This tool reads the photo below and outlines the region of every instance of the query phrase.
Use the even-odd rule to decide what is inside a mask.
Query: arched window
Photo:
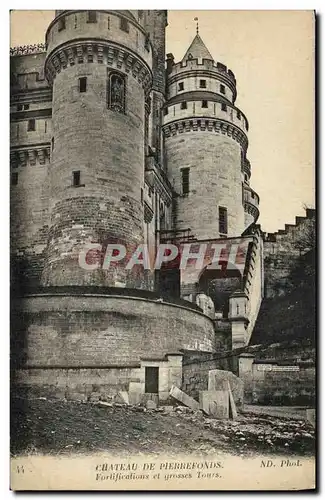
[[[126,84],[124,75],[118,72],[113,72],[109,74],[108,85],[108,108],[114,111],[121,113],[125,113],[125,90]]]

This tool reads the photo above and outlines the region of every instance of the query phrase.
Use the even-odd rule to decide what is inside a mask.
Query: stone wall
[[[43,268],[48,230],[49,217],[48,212],[48,162],[45,164],[38,163],[34,165],[26,164],[13,170],[18,172],[18,185],[12,186],[10,204],[10,232],[11,254],[11,272],[12,285],[34,285],[40,282],[41,273]]]
[[[249,321],[246,330],[246,345],[249,344],[250,339],[255,326],[264,294],[264,286],[263,241],[261,235],[257,233],[254,237],[254,240],[251,246],[248,266],[244,290],[248,297],[248,313],[247,317]]]
[[[316,382],[315,366],[305,367],[300,367],[296,365],[286,365],[253,363],[251,372],[246,373],[243,377],[245,390],[244,394],[246,403],[253,404],[262,404],[280,406],[284,405],[303,406],[308,405],[315,406]]]
[[[25,367],[70,368],[102,368],[113,365],[121,366],[139,363],[140,358],[149,356],[160,359],[168,353],[176,352],[180,349],[214,351],[215,337],[213,321],[195,309],[165,302],[157,302],[155,298],[147,299],[139,297],[90,294],[84,290],[75,295],[61,293],[53,294],[46,291],[42,293],[13,301],[12,338],[12,357],[16,365]]]
[[[107,85],[109,72],[116,68],[114,63],[107,69],[106,64],[94,63],[80,63],[63,69],[55,78],[53,88],[53,122],[54,146],[51,164],[50,193],[51,222],[46,262],[42,278],[43,285],[87,284],[100,285],[114,285],[115,280],[134,285],[136,280],[131,271],[127,272],[124,265],[109,273],[102,273],[101,269],[90,272],[81,268],[78,262],[78,256],[88,242],[103,244],[119,242],[125,245],[136,245],[143,242],[143,207],[141,203],[141,189],[144,183],[144,90],[133,76],[127,75],[125,94],[126,106],[125,113],[120,113],[107,108]],[[87,77],[87,92],[80,93],[78,87],[79,77]],[[74,187],[72,179],[74,171],[80,171],[80,185]]]
[[[218,351],[213,353],[189,351],[183,350],[183,357],[182,389],[197,400],[199,395],[199,391],[208,389],[208,382],[209,370],[223,370],[232,385],[232,389],[236,394],[243,389],[243,397],[237,401],[250,404],[291,405],[298,406],[315,405],[316,378],[315,369],[315,347],[306,343],[296,343],[273,344],[268,346],[253,346],[236,349],[232,351]],[[241,382],[237,384],[238,376]],[[239,388],[238,384],[243,387]]]
[[[142,359],[138,364],[126,366],[116,366],[101,368],[38,368],[22,369],[17,371],[14,378],[17,392],[21,391],[26,392],[30,396],[43,396],[51,398],[82,399],[88,399],[95,395],[102,400],[110,400],[120,391],[129,392],[130,383],[141,384],[141,393],[145,395],[145,367],[157,367],[159,371],[158,379],[159,383],[158,388],[159,400],[168,400],[170,388],[174,385],[181,387],[182,356],[174,355],[167,355],[165,359],[159,360]]]
[[[315,367],[315,348],[309,340],[295,341],[272,344],[268,346],[254,346],[247,348],[246,352],[238,353],[238,370],[239,376],[244,382],[246,403],[255,404],[294,405],[313,405],[315,397],[316,378]]]
[[[241,146],[231,138],[208,131],[192,132],[178,133],[165,139],[169,179],[179,197],[177,199],[177,229],[191,228],[193,235],[199,239],[211,239],[220,237],[218,214],[218,206],[227,208],[228,220],[228,236],[232,237],[241,234],[244,228],[244,210],[242,196],[241,165]],[[190,168],[189,179],[189,195],[182,196],[182,181],[181,168]]]
[[[304,248],[302,243],[306,238],[306,234],[311,236],[311,241],[315,226],[315,210],[311,209],[306,209],[306,217],[296,217],[296,224],[286,224],[284,230],[280,230],[275,233],[264,233],[264,259],[265,281],[265,296],[268,298],[286,294],[290,289],[288,278],[300,255],[306,252],[309,248]]]
[[[207,353],[191,352],[184,351],[182,379],[182,390],[198,401],[199,395],[199,391],[204,391],[208,390],[209,370],[223,370],[233,389],[239,379],[232,372],[237,372],[236,366],[238,360],[230,354],[225,355],[216,353],[212,354]],[[237,394],[236,398],[237,402],[243,401]]]
[[[100,368],[83,368],[31,369],[20,370],[16,373],[15,382],[18,387],[27,389],[29,394],[38,395],[47,397],[64,398],[71,399],[73,393],[78,397],[88,397],[93,393],[99,393],[108,397],[115,395],[118,391],[128,391],[129,382],[141,382],[141,369],[139,365],[134,367],[116,367],[100,369]]]
[[[48,210],[49,187],[48,178],[48,171],[50,160],[52,92],[44,76],[44,69],[45,53],[38,53],[11,57],[10,64],[11,75],[10,84],[11,97],[10,108],[11,115],[10,134],[10,169],[11,173],[10,224],[11,278],[14,285],[34,285],[39,283],[44,260],[44,255],[48,234],[49,215]],[[35,120],[35,130],[29,130],[28,124],[29,120]],[[13,184],[13,176],[17,176],[17,182]]]

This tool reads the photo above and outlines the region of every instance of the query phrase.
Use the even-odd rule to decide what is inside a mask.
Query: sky
[[[182,58],[195,35],[196,27],[194,17],[198,17],[200,35],[215,60],[226,64],[235,74],[237,81],[237,105],[246,115],[250,125],[248,134],[249,144],[247,156],[250,160],[252,169],[251,186],[260,195],[260,223],[264,231],[273,232],[284,228],[284,224],[295,224],[295,217],[305,215],[304,207],[315,207],[315,188],[314,71],[314,20],[312,11],[238,11],[220,11],[168,10],[167,42],[166,53],[174,53],[176,63]],[[16,11],[11,12],[11,46],[43,42],[46,30],[54,15],[54,10]]]

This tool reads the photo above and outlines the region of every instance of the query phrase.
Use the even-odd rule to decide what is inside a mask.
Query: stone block
[[[167,414],[171,414],[174,410],[175,407],[171,405],[163,405],[165,406],[160,406],[157,411],[159,411]]]
[[[87,395],[83,393],[79,393],[67,391],[66,394],[66,399],[72,401],[77,401],[86,402],[87,400]]]
[[[208,415],[215,418],[220,419],[225,419],[229,418],[229,396],[228,391],[224,390],[219,391],[200,391],[199,395],[200,401],[199,407]]]
[[[208,385],[208,389],[213,391],[218,390],[224,390],[228,391],[228,381],[230,386],[233,396],[235,404],[240,407],[243,403],[244,393],[244,382],[236,376],[231,372],[226,370],[221,370],[216,369],[212,370],[209,370]]]
[[[141,404],[142,402],[145,406],[148,401],[153,401],[157,407],[159,403],[159,395],[156,393],[146,393],[142,395],[141,400]]]
[[[230,418],[235,419],[238,417],[238,414],[236,406],[231,389],[229,381],[228,382],[228,389],[230,408]]]
[[[128,392],[124,391],[119,391],[118,394],[116,394],[114,398],[114,402],[118,403],[125,404],[129,405],[129,396]]]
[[[92,392],[90,396],[89,397],[89,402],[98,402],[100,400],[101,394],[98,392]]]
[[[129,385],[129,404],[134,405],[140,404],[141,402],[142,395],[144,394],[145,389],[145,385],[144,383],[136,382],[130,382]]]
[[[105,401],[98,401],[98,404],[102,406],[111,407],[113,407],[113,404]]]
[[[199,403],[191,397],[189,396],[178,388],[174,386],[170,389],[170,396],[182,403],[182,404],[191,408],[194,410],[199,409]]]
[[[146,407],[148,410],[152,410],[157,408],[157,406],[156,401],[148,399],[146,403]]]
[[[65,396],[66,392],[65,388],[57,387],[52,387],[46,390],[46,398],[49,400],[54,400],[58,399],[60,400],[65,399]]]
[[[109,394],[105,393],[101,393],[103,392],[99,393],[101,394],[100,396],[100,400],[106,402],[112,402],[113,400],[113,396]]]

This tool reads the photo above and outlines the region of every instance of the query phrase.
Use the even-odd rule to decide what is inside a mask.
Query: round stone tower
[[[80,266],[79,257],[89,244],[96,244],[104,250],[108,243],[121,243],[132,249],[143,242],[143,219],[142,188],[144,181],[145,103],[152,84],[152,47],[145,30],[131,11],[110,11],[58,10],[46,33],[47,56],[45,66],[45,74],[53,89],[51,164],[50,169],[50,225],[46,261],[42,277],[43,285],[113,285],[117,282],[129,287],[138,286],[137,278],[123,266],[103,270],[101,266],[90,271]],[[86,262],[96,265],[94,259]]]
[[[169,179],[177,194],[176,215],[175,220],[176,230],[190,229],[193,236],[199,239],[207,239],[239,236],[253,222],[258,219],[258,196],[254,199],[249,186],[250,166],[246,159],[248,122],[242,111],[235,105],[236,97],[236,80],[233,72],[220,62],[215,63],[198,32],[181,62],[174,64],[172,53],[167,55],[167,79],[168,99],[164,109],[163,129],[165,140],[165,150]],[[246,191],[251,213],[246,215],[248,208],[244,206],[244,195]]]

